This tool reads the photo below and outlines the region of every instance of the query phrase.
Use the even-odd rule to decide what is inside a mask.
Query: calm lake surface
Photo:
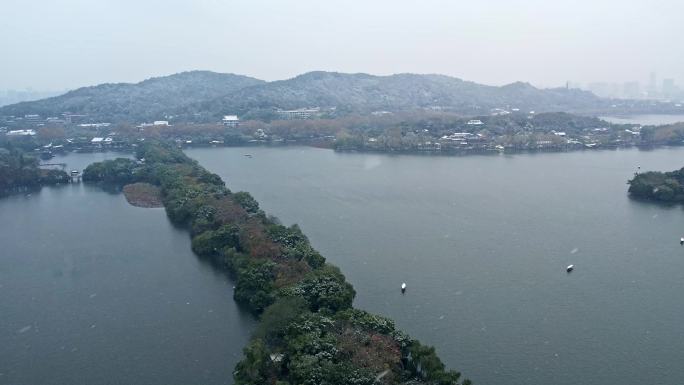
[[[666,148],[653,151],[626,150],[564,153],[458,157],[404,156],[338,153],[329,150],[297,147],[253,148],[190,149],[187,154],[223,177],[231,189],[250,191],[266,211],[279,217],[286,224],[299,223],[312,242],[329,260],[340,267],[357,289],[356,306],[394,318],[400,327],[424,342],[435,346],[448,366],[459,370],[478,384],[494,385],[527,384],[676,384],[684,380],[684,249],[678,242],[684,231],[684,211],[680,206],[666,207],[629,200],[625,182],[640,165],[642,170],[672,170],[684,166],[684,148]],[[571,275],[564,271],[569,263],[577,266]],[[406,281],[408,292],[401,296],[399,286]],[[138,223],[123,211],[122,220]],[[127,239],[136,235],[116,234],[116,238]],[[191,265],[194,261],[189,255],[182,260]],[[126,208],[137,215],[149,212]],[[187,242],[183,232],[177,236]]]
[[[649,114],[645,115],[623,116],[604,116],[599,118],[612,123],[623,124],[657,125],[677,123],[678,122],[684,122],[684,115],[678,114],[667,115],[665,114]]]
[[[0,385],[69,384],[232,384],[232,371],[253,328],[253,318],[239,311],[232,297],[232,283],[196,258],[191,251],[189,233],[171,226],[163,209],[146,209],[130,206],[122,194],[109,194],[98,187],[75,184],[44,189],[29,196],[17,195],[0,200]],[[87,164],[117,155],[97,153],[93,154],[73,154],[53,159],[55,163],[67,162],[67,169],[83,169]]]

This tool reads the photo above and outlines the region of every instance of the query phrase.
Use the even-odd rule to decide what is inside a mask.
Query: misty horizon
[[[323,7],[313,1],[256,3],[241,1],[226,3],[210,0],[194,1],[107,1],[94,3],[80,0],[60,0],[52,2],[25,2],[9,0],[3,10],[5,22],[0,25],[0,45],[7,60],[0,62],[0,89],[64,90],[103,83],[136,82],[147,78],[194,69],[243,74],[269,81],[285,79],[314,70],[385,75],[396,73],[437,73],[488,85],[501,85],[522,81],[542,88],[564,86],[567,81],[580,83],[607,82],[621,83],[635,81],[647,85],[651,71],[657,73],[658,82],[669,77],[679,83],[684,79],[684,53],[676,49],[683,28],[676,18],[684,12],[684,4],[674,1],[661,2],[657,7],[632,1],[574,2],[549,4],[530,0],[500,1],[466,5],[434,0],[419,4],[382,0],[369,4],[332,2]]]
[[[0,93],[30,93],[41,94],[46,93],[55,94],[64,93],[81,88],[95,86],[102,84],[135,84],[155,78],[165,77],[187,72],[211,72],[225,74],[232,74],[245,76],[268,82],[274,82],[292,79],[305,74],[315,72],[323,72],[347,74],[361,74],[381,77],[406,74],[421,75],[436,75],[445,76],[488,86],[499,87],[516,83],[526,83],[540,89],[551,88],[561,88],[569,86],[572,88],[579,88],[587,90],[593,85],[604,85],[609,84],[620,86],[631,83],[637,83],[644,86],[649,85],[648,80],[633,80],[618,81],[598,80],[589,82],[585,82],[569,79],[556,84],[539,84],[527,79],[519,79],[508,82],[500,83],[492,83],[476,81],[451,74],[431,72],[405,72],[383,73],[375,73],[360,71],[354,72],[319,69],[315,69],[295,74],[289,77],[273,79],[267,79],[252,74],[197,68],[168,73],[153,74],[149,76],[137,79],[117,81],[105,79],[99,82],[90,84],[85,84],[73,87],[59,88],[43,88],[30,86],[24,87],[4,88],[0,88]],[[665,76],[659,79],[657,86],[660,86],[663,80],[674,80],[676,85],[680,85],[679,80]],[[648,74],[656,74],[653,71]]]
[[[529,84],[537,88],[563,88],[567,86],[567,81],[557,85],[538,85],[524,79],[521,79],[501,84],[493,84],[483,83],[448,74],[440,73],[416,72],[400,72],[383,74],[366,72],[349,72],[320,69],[316,69],[296,74],[290,77],[274,79],[265,79],[251,74],[226,71],[217,71],[198,68],[169,73],[163,73],[129,81],[109,81],[105,80],[98,83],[84,85],[73,88],[51,89],[41,89],[32,87],[0,89],[0,92],[32,93],[59,92],[69,92],[81,88],[85,88],[105,84],[138,84],[152,79],[168,77],[185,73],[200,72],[210,72],[214,73],[244,76],[267,82],[275,82],[289,80],[296,78],[303,75],[314,73],[327,73],[349,75],[367,75],[377,77],[388,77],[402,75],[437,76],[443,76],[492,87],[500,87],[517,83],[522,83]]]
[[[367,75],[377,77],[389,77],[399,75],[444,76],[482,85],[494,87],[501,87],[517,83],[529,84],[536,88],[541,89],[566,88],[567,87],[591,91],[592,87],[609,85],[616,86],[622,86],[634,83],[647,87],[649,82],[635,80],[620,82],[598,81],[585,83],[569,80],[559,84],[547,85],[537,84],[525,79],[520,79],[505,83],[499,84],[484,83],[452,75],[441,73],[413,72],[400,72],[383,74],[366,72],[354,72],[336,71],[320,69],[315,69],[297,74],[286,78],[278,79],[265,79],[249,74],[233,72],[224,72],[205,69],[190,69],[176,72],[159,74],[139,79],[134,79],[130,81],[104,81],[97,83],[83,85],[71,88],[53,89],[42,89],[33,87],[0,89],[0,95],[13,96],[25,94],[26,95],[35,95],[36,99],[46,97],[55,96],[82,88],[92,87],[105,84],[138,84],[152,79],[168,77],[184,73],[197,72],[209,72],[221,74],[228,74],[244,76],[267,82],[274,82],[290,80],[306,74],[319,72],[344,74],[349,75]],[[671,78],[666,78],[662,80],[675,80]],[[661,87],[660,82],[655,85]],[[679,87],[679,83],[674,83]]]

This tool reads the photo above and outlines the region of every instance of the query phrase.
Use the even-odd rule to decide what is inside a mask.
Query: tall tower
[[[662,92],[663,96],[667,98],[671,98],[675,96],[676,92],[676,87],[674,79],[663,79],[662,84]]]
[[[649,82],[648,91],[649,96],[655,96],[657,93],[657,79],[656,74],[653,70],[650,74],[650,78]]]

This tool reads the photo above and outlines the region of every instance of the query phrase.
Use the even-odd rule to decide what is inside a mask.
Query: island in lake
[[[257,201],[247,192],[231,192],[218,175],[209,172],[177,148],[162,144],[145,144],[138,147],[136,157],[140,160],[118,159],[95,163],[84,169],[83,180],[87,182],[124,184],[128,186],[128,198],[148,202],[150,196],[160,196],[170,221],[191,231],[193,252],[219,269],[229,272],[236,278],[235,300],[260,318],[260,323],[234,372],[235,384],[367,384],[423,383],[439,385],[470,384],[469,379],[462,380],[459,372],[447,370],[432,347],[426,346],[397,329],[390,319],[353,308],[352,303],[356,292],[338,268],[328,263],[311,245],[297,225],[286,227],[260,209]]]
[[[628,181],[629,187],[628,191],[632,197],[648,200],[670,203],[679,203],[684,202],[684,168],[669,172],[660,172],[652,171],[641,173],[636,173],[633,179]]]

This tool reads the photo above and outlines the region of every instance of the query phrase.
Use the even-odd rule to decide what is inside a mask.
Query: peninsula
[[[157,143],[138,146],[136,160],[119,159],[95,163],[87,167],[83,175],[83,181],[126,184],[147,183],[160,189],[162,203],[171,222],[189,229],[193,251],[219,269],[231,274],[236,281],[234,299],[246,309],[260,318],[260,322],[234,373],[235,384],[305,384],[309,385],[336,384],[470,384],[469,379],[462,380],[459,372],[446,369],[433,348],[425,345],[396,329],[392,320],[353,308],[352,303],[356,293],[340,271],[315,250],[297,225],[286,227],[260,209],[257,201],[248,192],[231,192],[218,175],[209,172],[177,148],[166,144]]]

